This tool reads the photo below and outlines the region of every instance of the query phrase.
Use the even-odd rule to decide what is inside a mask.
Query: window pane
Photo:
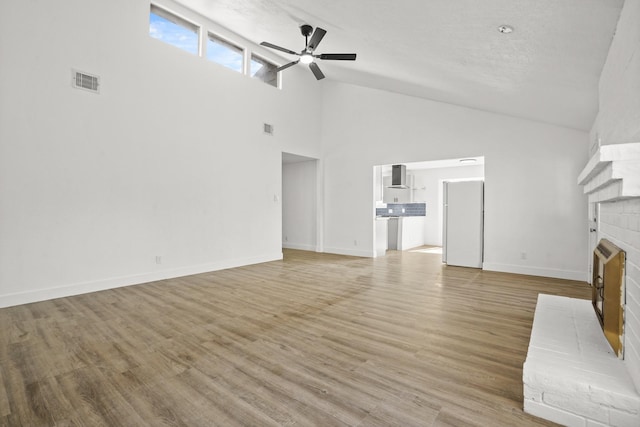
[[[243,62],[244,54],[243,49],[221,39],[210,33],[209,32],[207,43],[207,59],[239,72],[243,72]]]
[[[272,86],[277,87],[277,71],[276,73],[277,66],[267,61],[252,54],[251,59],[250,69],[250,73],[252,77],[257,78]]]
[[[151,4],[149,31],[150,36],[157,39],[193,54],[198,54],[198,32],[199,28],[195,25]]]

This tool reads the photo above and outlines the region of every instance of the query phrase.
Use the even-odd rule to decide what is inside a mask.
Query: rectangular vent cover
[[[263,126],[263,131],[264,133],[269,135],[273,135],[274,130],[273,125],[266,123],[264,123]]]
[[[96,93],[99,93],[99,77],[75,70],[72,70],[72,77],[73,87],[85,90]]]

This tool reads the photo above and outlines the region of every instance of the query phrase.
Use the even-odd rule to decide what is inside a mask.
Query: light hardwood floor
[[[387,257],[370,259],[285,250],[285,260],[26,305],[0,309],[0,425],[19,426],[79,425],[92,426],[279,426],[549,426],[553,424],[522,413],[522,364],[525,359],[537,294],[541,292],[589,299],[587,283],[496,273],[441,265],[439,255],[391,251]]]

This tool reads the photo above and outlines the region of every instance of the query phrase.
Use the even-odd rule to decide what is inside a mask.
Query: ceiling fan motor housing
[[[312,26],[307,24],[302,24],[304,25],[301,25],[300,29],[303,36],[307,37],[311,35],[313,31],[313,27]]]

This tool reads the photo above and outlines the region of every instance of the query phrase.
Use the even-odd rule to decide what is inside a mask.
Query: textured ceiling
[[[315,53],[358,53],[356,62],[318,61],[328,79],[368,86],[454,104],[586,130],[590,129],[597,111],[598,81],[616,26],[623,0],[298,0],[177,0],[182,4],[230,30],[256,43],[267,41],[297,51],[305,46],[298,28],[303,23],[324,28],[328,32]],[[496,29],[504,23],[515,28],[512,34],[501,34]],[[309,72],[309,84],[324,84],[318,81]],[[294,58],[282,53],[283,64]]]

